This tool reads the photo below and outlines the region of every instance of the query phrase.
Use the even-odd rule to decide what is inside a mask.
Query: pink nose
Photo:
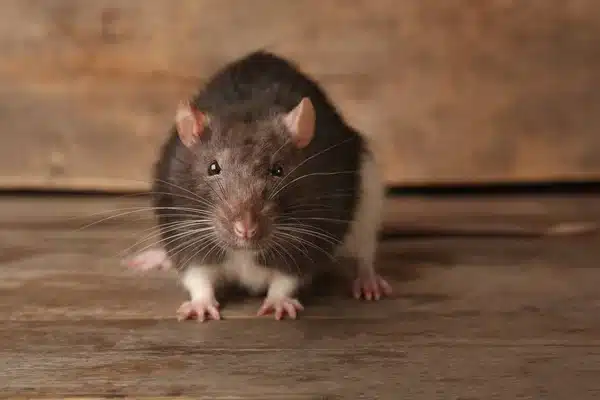
[[[256,223],[252,221],[246,220],[238,220],[233,225],[234,231],[237,236],[243,239],[248,239],[252,237],[256,234],[258,228]]]

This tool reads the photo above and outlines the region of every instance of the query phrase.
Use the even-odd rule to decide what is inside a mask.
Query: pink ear
[[[181,141],[185,146],[190,147],[196,142],[203,132],[206,120],[206,116],[200,111],[196,109],[188,102],[181,102],[177,109],[175,119],[177,131]]]
[[[292,140],[296,147],[302,148],[308,145],[311,141],[313,137],[315,128],[315,111],[312,102],[308,97],[304,97],[297,106],[284,117],[285,124],[291,134]]]

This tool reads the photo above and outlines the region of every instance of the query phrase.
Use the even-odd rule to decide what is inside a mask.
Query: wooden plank
[[[0,148],[0,188],[59,188],[137,191],[148,189],[149,168],[171,122],[175,103],[191,94],[203,80],[224,63],[262,46],[292,58],[321,81],[349,120],[374,140],[389,184],[463,183],[509,181],[583,180],[600,179],[600,136],[596,134],[600,112],[600,60],[593,40],[600,32],[600,5],[593,0],[512,2],[497,0],[482,2],[393,1],[357,2],[351,9],[339,0],[323,3],[311,0],[293,4],[274,1],[179,1],[175,7],[165,0],[100,1],[93,3],[59,0],[53,2],[6,0],[0,18],[0,43],[5,50],[0,65],[0,123],[7,145]],[[214,45],[217,37],[224,45]]]
[[[260,399],[368,398],[397,399],[399,392],[412,399],[453,398],[501,398],[593,399],[599,395],[597,380],[600,357],[599,274],[600,236],[545,240],[502,239],[480,240],[457,238],[416,240],[382,243],[378,264],[397,289],[393,297],[378,303],[356,302],[329,285],[307,299],[305,313],[296,322],[254,317],[260,298],[242,298],[223,303],[223,321],[176,323],[172,312],[186,296],[168,273],[131,274],[115,263],[114,255],[140,236],[151,220],[129,216],[111,224],[101,224],[77,231],[82,221],[97,220],[99,211],[146,205],[144,201],[113,198],[67,198],[5,197],[0,200],[0,299],[0,336],[0,396],[28,398],[100,398],[157,396],[161,398]],[[432,219],[473,221],[506,209],[498,218],[527,219],[534,216],[552,221],[574,217],[599,222],[598,208],[589,207],[599,198],[586,197],[558,198],[423,200],[421,208],[411,199],[393,210],[407,222],[428,214]]]
[[[379,345],[367,346],[361,341],[356,348],[341,349],[330,346],[329,342],[343,343],[343,339],[299,339],[300,343],[311,344],[303,348],[279,347],[275,344],[266,349],[254,347],[239,349],[231,345],[250,328],[248,335],[289,336],[290,331],[304,331],[307,336],[321,320],[312,324],[298,323],[284,328],[271,323],[253,323],[255,329],[223,320],[220,326],[230,340],[223,348],[212,344],[212,325],[170,328],[170,323],[151,321],[152,328],[124,323],[88,325],[87,321],[73,328],[78,344],[69,352],[57,340],[70,327],[57,324],[30,325],[36,336],[54,337],[54,341],[32,340],[31,334],[24,337],[32,346],[19,353],[12,351],[3,356],[9,379],[1,392],[6,395],[61,396],[189,396],[207,399],[260,399],[371,398],[394,399],[398,392],[408,393],[413,399],[430,399],[441,392],[454,398],[470,395],[479,398],[537,398],[545,393],[549,398],[567,400],[571,396],[592,400],[598,393],[593,374],[598,372],[600,349],[591,339],[554,342],[550,339],[508,341],[482,338],[478,340],[418,339],[401,328],[391,335],[404,335],[403,343],[386,343],[388,336],[378,336]],[[352,321],[331,321],[320,332],[334,334],[351,325]],[[378,330],[384,321],[363,327],[359,335]],[[161,342],[165,332],[171,332],[172,339]],[[444,333],[439,331],[428,331],[432,335]],[[185,331],[196,334],[176,334]]]

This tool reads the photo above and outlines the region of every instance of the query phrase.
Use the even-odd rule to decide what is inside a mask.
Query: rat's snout
[[[263,192],[251,187],[243,190],[239,189],[230,193],[222,207],[218,207],[216,216],[217,228],[222,239],[228,243],[232,248],[255,249],[263,245],[265,240],[269,237],[272,227],[273,212],[267,203],[264,198]]]
[[[249,212],[244,212],[238,219],[234,221],[233,226],[234,233],[241,239],[247,240],[253,238],[256,234],[258,230],[258,225],[257,218],[253,214]]]

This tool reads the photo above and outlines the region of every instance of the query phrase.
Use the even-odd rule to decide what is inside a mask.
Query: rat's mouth
[[[229,229],[229,242],[232,248],[242,250],[260,251],[263,248],[269,236],[268,225],[261,223],[256,223],[248,227],[247,225],[237,222]]]
[[[218,235],[222,243],[231,250],[260,251],[264,248],[268,241],[270,236],[269,225],[263,222],[254,224],[246,223],[241,223],[238,220],[234,223],[229,223],[230,218],[227,220],[216,224]]]
[[[252,237],[240,237],[234,234],[230,234],[228,238],[228,244],[232,250],[258,251],[262,251],[269,245],[270,241],[270,232],[263,230],[260,234]]]
[[[261,245],[262,240],[252,240],[235,238],[231,243],[231,247],[237,250],[249,250],[256,251],[261,250],[262,246]]]

